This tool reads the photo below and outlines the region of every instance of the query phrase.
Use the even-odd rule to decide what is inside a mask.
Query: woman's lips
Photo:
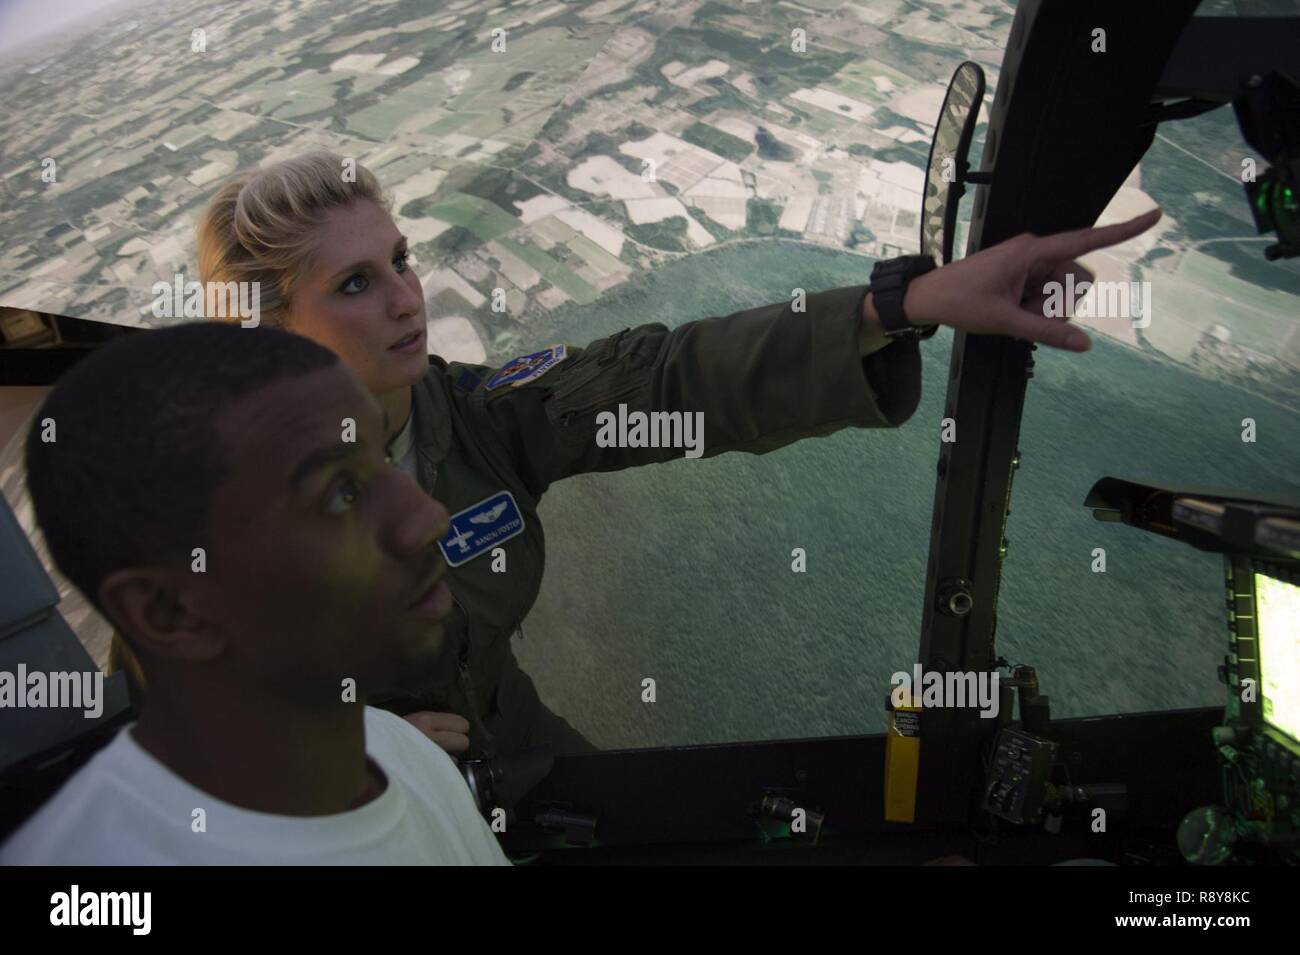
[[[402,344],[390,346],[390,350],[402,353],[424,352],[425,332],[422,328],[412,336],[409,340]]]
[[[442,619],[450,612],[452,605],[452,598],[449,588],[445,579],[441,579],[434,585],[411,606],[410,612],[417,616],[438,620]]]

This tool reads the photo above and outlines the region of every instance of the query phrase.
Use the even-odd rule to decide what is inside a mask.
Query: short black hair
[[[102,612],[97,590],[108,573],[129,567],[182,562],[188,567],[193,547],[206,547],[212,493],[226,480],[229,457],[215,425],[222,408],[281,379],[297,377],[338,363],[336,354],[302,336],[265,327],[243,328],[228,323],[195,322],[122,336],[78,363],[58,381],[33,420],[25,446],[27,482],[37,519],[58,569]],[[55,440],[47,441],[47,422]]]

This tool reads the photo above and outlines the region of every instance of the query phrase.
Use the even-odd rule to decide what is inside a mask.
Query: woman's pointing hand
[[[1064,319],[1050,318],[1044,314],[1045,284],[1058,281],[1064,286],[1067,273],[1075,275],[1074,286],[1093,277],[1076,259],[1094,250],[1120,244],[1146,231],[1159,220],[1162,212],[1157,208],[1128,221],[1098,228],[1092,227],[1043,236],[1024,233],[912,280],[902,306],[909,322],[916,325],[944,325],[970,333],[1008,336],[1080,353],[1091,347],[1087,334]],[[878,320],[868,297],[865,308],[867,321]]]

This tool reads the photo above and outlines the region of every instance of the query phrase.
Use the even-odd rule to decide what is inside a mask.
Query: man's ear
[[[188,571],[159,567],[113,570],[99,585],[99,600],[111,620],[121,629],[129,633],[136,647],[149,656],[176,661],[196,661],[209,660],[219,655],[224,647],[223,629],[210,612],[211,603],[203,599],[204,580]]]

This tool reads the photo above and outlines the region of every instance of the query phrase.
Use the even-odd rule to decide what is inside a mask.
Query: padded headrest
[[[59,594],[44,569],[31,544],[4,497],[0,494],[0,582],[0,640],[49,616],[60,601]]]

